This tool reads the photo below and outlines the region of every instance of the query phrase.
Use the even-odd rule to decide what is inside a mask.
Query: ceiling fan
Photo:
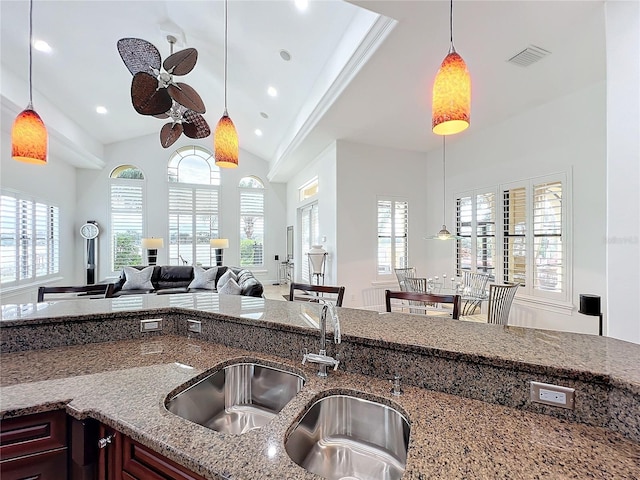
[[[172,120],[163,126],[160,132],[160,140],[163,147],[167,148],[175,142],[183,132],[190,138],[204,138],[210,135],[210,128],[202,114],[206,111],[203,101],[197,92],[188,84],[174,81],[174,76],[186,75],[195,67],[198,54],[196,49],[189,48],[173,53],[173,48],[176,38],[170,35],[166,37],[171,47],[171,54],[162,62],[158,49],[148,41],[136,38],[125,38],[118,40],[117,47],[122,60],[133,76],[131,87],[131,98],[134,109],[142,115]]]

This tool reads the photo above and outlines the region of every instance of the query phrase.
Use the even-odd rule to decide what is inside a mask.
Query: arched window
[[[121,165],[112,170],[110,174],[110,227],[111,239],[110,243],[111,265],[112,272],[120,271],[125,265],[142,265],[142,255],[141,240],[143,236],[144,214],[144,176],[141,170],[132,165]]]
[[[221,184],[220,169],[214,163],[213,153],[200,146],[186,146],[175,151],[171,156],[168,163],[169,201],[169,263],[174,265],[189,264],[215,265],[215,258],[209,242],[211,238],[218,238],[219,214],[218,204],[220,182]]]
[[[264,184],[259,178],[252,176],[242,177],[239,183],[240,197],[240,230],[241,252],[240,265],[249,267],[264,266],[264,233],[265,229],[264,220]]]

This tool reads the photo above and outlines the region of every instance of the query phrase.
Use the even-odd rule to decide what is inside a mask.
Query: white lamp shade
[[[221,249],[225,249],[229,247],[229,240],[227,239],[210,239],[210,244],[211,248]]]
[[[164,243],[163,238],[143,238],[141,244],[142,248],[147,249],[157,249],[162,248],[164,247]]]

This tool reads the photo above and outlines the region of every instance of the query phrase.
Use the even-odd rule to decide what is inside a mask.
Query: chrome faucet
[[[320,319],[320,350],[319,354],[315,354],[305,353],[302,362],[304,365],[307,361],[311,363],[317,363],[319,367],[317,375],[323,377],[327,377],[327,366],[332,366],[335,372],[340,362],[332,357],[326,355],[326,325],[327,313],[329,313],[334,329],[334,343],[337,344],[341,343],[340,321],[334,303],[319,297],[318,302],[322,304]]]

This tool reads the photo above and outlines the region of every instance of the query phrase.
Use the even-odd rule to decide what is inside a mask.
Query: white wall
[[[606,234],[608,303],[605,317],[607,335],[640,344],[640,232],[640,61],[640,6],[639,2],[614,1],[606,3],[607,84],[607,228]]]
[[[47,283],[54,284],[74,283],[76,279],[74,273],[78,259],[75,254],[74,243],[79,234],[75,224],[76,206],[76,170],[53,152],[49,152],[48,163],[43,166],[33,165],[15,161],[11,157],[11,144],[10,133],[2,127],[2,151],[0,175],[2,189],[8,189],[47,203],[58,206],[60,210],[60,277]],[[15,303],[27,303],[36,301],[38,284],[2,289],[2,304]]]
[[[447,140],[447,223],[451,230],[455,224],[454,193],[565,171],[574,190],[571,200],[573,237],[573,268],[570,273],[573,283],[571,298],[574,307],[579,307],[579,293],[600,294],[606,307],[605,259],[606,209],[606,104],[604,83],[600,83],[583,90],[527,111],[491,128],[475,131],[473,125],[466,131]],[[565,312],[560,309],[544,310],[538,305],[534,306],[515,301],[509,324],[540,328],[598,334],[598,318],[578,314],[576,310]],[[426,211],[432,229],[439,224],[442,213],[442,186],[429,184],[428,204],[440,207]],[[428,259],[429,271],[452,271],[453,242],[449,242],[451,254],[445,257],[440,250],[431,250]],[[442,152],[429,153],[429,171],[441,172]]]
[[[409,205],[409,263],[421,272],[425,271],[426,250],[430,247],[423,237],[427,234],[424,210],[428,182],[425,153],[420,153],[360,144],[339,140],[337,144],[337,250],[339,254],[337,265],[337,283],[346,287],[344,305],[349,307],[366,306],[372,289],[381,290],[390,282],[395,283],[395,274],[384,279],[377,277],[377,198],[381,195],[407,198]]]
[[[308,258],[302,258],[301,251],[301,240],[299,228],[298,211],[301,207],[316,202],[318,203],[318,215],[319,229],[317,243],[323,245],[328,254],[325,269],[325,285],[335,285],[337,277],[337,268],[338,250],[336,230],[336,143],[332,142],[308,165],[287,183],[286,203],[287,207],[287,225],[294,225],[294,277],[297,281],[301,281],[302,269],[308,269]],[[318,176],[318,194],[303,201],[299,201],[299,188],[314,178]]]
[[[99,171],[91,170],[78,170],[78,209],[76,218],[79,225],[89,219],[98,221],[105,232],[109,224],[109,174],[115,167],[125,164],[132,164],[140,168],[145,176],[146,199],[145,212],[145,235],[168,239],[168,195],[167,166],[169,158],[176,149],[186,145],[200,145],[212,151],[211,138],[194,140],[183,137],[168,149],[163,149],[156,134],[108,145],[105,149],[105,168]],[[241,149],[238,169],[221,169],[220,220],[220,236],[229,239],[229,248],[224,251],[224,265],[239,265],[239,182],[242,177],[250,175],[259,177],[265,184],[265,268],[256,270],[256,275],[261,282],[268,283],[275,281],[277,272],[274,255],[285,255],[286,243],[285,209],[286,189],[285,184],[269,183],[267,179],[268,164],[263,160]],[[105,235],[100,237],[98,278],[102,279],[113,274],[109,270],[109,237]],[[165,248],[158,250],[158,264],[166,264],[168,260],[168,246],[165,240]],[[81,251],[82,243],[79,239],[76,247]]]

